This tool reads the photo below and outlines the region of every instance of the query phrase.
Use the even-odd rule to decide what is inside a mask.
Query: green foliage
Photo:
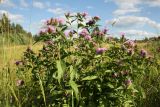
[[[19,80],[15,90],[11,92],[14,100],[16,101],[11,104],[17,106],[19,105],[24,106],[34,106],[41,107],[45,106],[49,107],[53,106],[60,107],[58,106],[87,107],[111,107],[115,106],[122,107],[138,106],[144,104],[143,100],[146,99],[146,93],[144,87],[142,86],[144,81],[145,81],[146,75],[150,75],[154,69],[158,71],[157,61],[153,58],[150,58],[145,50],[139,50],[136,46],[135,42],[129,40],[128,42],[123,36],[121,39],[114,41],[110,40],[106,37],[107,33],[105,29],[100,29],[97,23],[99,21],[99,17],[96,16],[92,18],[86,23],[86,18],[84,13],[77,13],[76,15],[66,14],[66,20],[63,24],[61,19],[51,19],[47,21],[47,28],[40,32],[40,35],[36,42],[44,41],[44,45],[38,54],[34,53],[29,47],[24,54],[22,61],[16,61],[17,69],[17,75],[19,78]],[[70,26],[76,23],[77,27]]]

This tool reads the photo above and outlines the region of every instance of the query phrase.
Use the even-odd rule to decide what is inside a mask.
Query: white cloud
[[[33,4],[34,7],[41,9],[45,8],[44,4],[43,3],[38,1],[34,1]]]
[[[28,3],[24,0],[20,0],[20,5],[23,7],[28,7],[29,6]]]
[[[159,35],[154,33],[141,30],[138,30],[132,29],[130,30],[125,30],[123,31],[126,35],[127,38],[132,39],[143,39],[147,37],[147,38],[154,37],[158,36]]]
[[[124,15],[130,13],[134,13],[141,12],[141,8],[138,7],[141,5],[146,5],[150,7],[160,7],[160,0],[113,0],[113,2],[119,7],[112,13],[117,16],[122,15]],[[111,2],[111,0],[104,0],[105,3]]]
[[[0,4],[1,6],[6,7],[12,7],[12,8],[16,7],[16,4],[14,3],[10,0],[2,0]]]
[[[89,9],[93,9],[93,6],[88,6],[85,8]]]
[[[52,8],[54,9],[50,8],[47,10],[47,11],[52,13],[56,15],[60,15],[65,13],[67,11],[61,8]]]
[[[0,19],[4,13],[5,14],[9,17],[9,19],[12,21],[10,22],[21,23],[25,20],[24,19],[23,15],[19,14],[13,14],[4,10],[0,10]]]
[[[122,16],[118,18],[117,18],[112,19],[114,20],[106,21],[107,24],[110,24],[115,23],[115,27],[122,28],[128,28],[133,27],[135,28],[138,27],[136,28],[143,27],[146,25],[147,25],[159,31],[160,31],[160,23],[156,23],[156,22],[146,17],[131,16]]]

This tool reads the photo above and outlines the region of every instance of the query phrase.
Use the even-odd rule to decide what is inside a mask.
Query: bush
[[[96,107],[101,106],[108,107],[117,106],[121,107],[138,106],[138,100],[145,98],[144,91],[142,87],[136,84],[141,84],[142,80],[146,74],[150,72],[150,68],[153,64],[153,60],[144,49],[138,50],[135,42],[131,40],[126,40],[123,34],[120,39],[115,41],[110,38],[106,37],[108,29],[101,29],[97,23],[101,19],[97,16],[93,17],[89,20],[87,18],[86,13],[77,13],[75,16],[67,12],[65,21],[61,19],[54,19],[52,18],[46,22],[46,27],[41,31],[37,42],[41,41],[45,42],[44,43],[43,49],[40,50],[38,54],[34,53],[30,48],[27,49],[22,60],[15,63],[18,67],[17,74],[19,78],[16,84],[18,88],[15,90],[18,94],[18,101],[21,106],[38,106],[36,107],[45,106],[67,106]]]

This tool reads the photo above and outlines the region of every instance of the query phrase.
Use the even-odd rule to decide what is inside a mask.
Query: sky
[[[69,12],[73,13],[78,12],[86,12],[91,16],[99,16],[102,20],[98,23],[101,25],[108,28],[110,36],[114,36],[119,37],[122,32],[125,33],[127,38],[132,39],[142,39],[146,37],[160,36],[160,13],[159,15],[160,7],[160,0],[0,0],[1,1],[0,6],[0,18],[4,12],[5,13],[6,13],[12,22],[21,24],[24,28],[24,29],[33,34],[37,34],[41,28],[44,22],[44,20],[46,20],[52,17],[63,17],[65,12]],[[110,26],[114,23],[115,22],[114,26]]]

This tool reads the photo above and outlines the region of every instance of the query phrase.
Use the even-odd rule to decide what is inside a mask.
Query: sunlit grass
[[[38,52],[38,49],[39,51],[42,47],[42,44],[37,44],[33,45],[20,45],[6,46],[0,47],[0,68],[2,68],[6,66],[10,66],[10,67],[14,66],[15,61],[20,60],[23,55],[23,52],[28,48],[26,47],[30,47],[32,48],[34,52]]]

